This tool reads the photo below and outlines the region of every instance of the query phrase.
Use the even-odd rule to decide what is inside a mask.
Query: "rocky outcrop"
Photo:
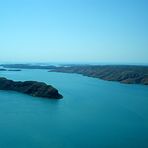
[[[10,90],[19,92],[23,93],[36,97],[50,98],[55,99],[61,99],[63,96],[57,92],[59,91],[50,85],[48,85],[42,82],[30,81],[21,82],[21,81],[16,82],[16,81],[5,79],[7,78],[0,78],[0,90]]]

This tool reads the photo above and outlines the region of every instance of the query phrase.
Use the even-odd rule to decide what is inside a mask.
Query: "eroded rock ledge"
[[[23,93],[36,97],[40,97],[54,99],[60,99],[64,97],[60,94],[59,93],[57,89],[50,85],[48,85],[42,82],[30,81],[25,81],[25,82],[9,80],[5,78],[1,78],[0,76],[0,90],[10,90],[19,92]]]

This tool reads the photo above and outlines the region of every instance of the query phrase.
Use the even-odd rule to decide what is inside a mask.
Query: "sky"
[[[36,62],[69,63],[93,63],[138,64],[148,64],[148,0],[0,0],[0,63],[6,63],[4,62],[13,63]]]

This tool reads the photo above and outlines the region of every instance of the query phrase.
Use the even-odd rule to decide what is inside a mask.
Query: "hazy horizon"
[[[110,63],[112,62],[104,63],[100,63],[86,62],[20,62],[16,61],[18,62],[0,62],[0,64],[26,64],[41,65],[56,65],[54,66],[59,65],[126,65],[133,66],[131,65],[135,66],[133,65],[138,66],[148,66],[148,63]]]
[[[121,64],[148,65],[148,0],[73,0],[70,1],[66,0],[57,0],[53,1],[47,0],[21,0],[23,1],[15,0],[7,0],[0,2],[0,14],[1,18],[0,29],[1,34],[0,37],[1,42],[0,47],[0,63],[54,63],[87,64]]]

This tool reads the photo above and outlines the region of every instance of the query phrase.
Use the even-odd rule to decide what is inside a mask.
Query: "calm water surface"
[[[65,98],[61,100],[51,100],[39,98],[35,98],[27,95],[8,91],[0,91],[0,148],[84,148],[148,148],[148,86],[132,85],[120,84],[115,82],[111,82],[90,78],[75,74],[54,73],[50,73],[45,70],[23,70],[20,72],[0,71],[0,76],[15,80],[32,80],[43,81],[56,87]]]

